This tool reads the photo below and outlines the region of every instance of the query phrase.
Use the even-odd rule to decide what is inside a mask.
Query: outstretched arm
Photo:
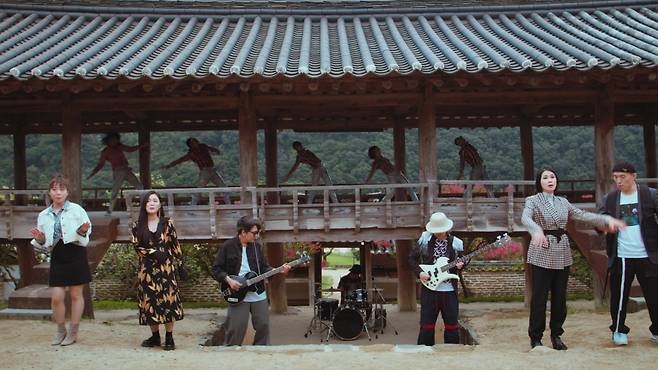
[[[457,178],[457,180],[460,180],[463,176],[465,165],[465,158],[463,154],[463,153],[460,152],[460,156],[459,171]]]
[[[127,152],[134,152],[143,148],[145,148],[149,146],[149,144],[148,143],[144,143],[146,144],[132,146],[128,146],[123,144],[119,144],[119,147],[122,151]]]
[[[190,160],[191,158],[189,154],[185,154],[185,155],[173,161],[168,164],[161,167],[161,169],[167,169],[175,166],[186,161]]]
[[[104,164],[107,158],[106,157],[105,152],[102,152],[97,165],[92,171],[87,178],[88,179],[90,179],[92,177],[104,167]]]
[[[281,183],[283,183],[287,182],[291,175],[295,172],[298,167],[300,163],[300,160],[299,155],[298,155],[294,164],[288,173],[284,177],[281,181]]]
[[[218,148],[207,145],[206,144],[207,149],[211,152],[216,153],[220,153],[220,150]]]
[[[364,180],[364,184],[368,184],[372,178],[376,170],[376,161],[373,161],[370,171],[365,181]]]

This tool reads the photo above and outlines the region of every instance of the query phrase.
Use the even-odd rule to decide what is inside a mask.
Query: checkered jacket
[[[522,217],[522,222],[531,234],[537,231],[549,230],[566,229],[568,220],[572,219],[577,220],[602,228],[606,226],[608,217],[606,216],[584,211],[574,207],[566,198],[539,193],[526,198],[525,206]],[[569,238],[566,234],[560,238],[550,235],[546,235],[548,242],[548,248],[530,244],[527,256],[527,263],[547,269],[563,269],[573,263],[570,247]]]

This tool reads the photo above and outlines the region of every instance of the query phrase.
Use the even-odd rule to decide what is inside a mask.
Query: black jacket
[[[240,270],[243,250],[246,249],[249,266],[251,270],[260,275],[272,269],[263,253],[262,246],[257,242],[250,243],[243,248],[237,236],[226,241],[218,252],[213,265],[213,277],[219,282],[224,282],[227,275],[238,275]],[[262,281],[256,284],[257,292],[259,294],[265,291],[265,283]]]
[[[654,264],[658,264],[658,225],[656,217],[658,206],[658,190],[642,185],[638,185],[639,222],[642,238],[650,261]],[[602,200],[602,205],[599,210],[601,213],[609,215],[616,218],[620,218],[620,208],[619,204],[621,192],[618,189],[607,194]],[[617,255],[617,243],[618,233],[606,234],[606,250],[608,258],[608,266],[611,267]]]
[[[436,242],[436,238],[433,234],[427,244],[427,248],[423,251],[417,243],[410,252],[408,261],[411,268],[414,271],[414,275],[417,279],[422,271],[419,265],[422,264],[433,264],[434,257],[433,253],[434,253],[433,247]],[[447,248],[448,252],[448,261],[450,262],[454,261],[457,256],[461,256],[463,253],[456,253],[453,247],[453,242],[454,238],[452,235],[448,235],[448,244]],[[460,271],[454,266],[449,272],[457,275]],[[452,279],[451,282],[456,292],[457,290],[457,280]]]

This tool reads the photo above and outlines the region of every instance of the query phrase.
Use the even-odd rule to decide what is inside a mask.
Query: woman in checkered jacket
[[[571,219],[581,221],[612,232],[625,225],[623,222],[612,217],[584,211],[574,207],[567,199],[554,195],[559,183],[557,173],[549,166],[540,169],[536,177],[536,194],[526,199],[522,220],[532,237],[528,250],[527,263],[531,265],[533,280],[530,315],[528,332],[532,348],[542,345],[541,341],[545,328],[547,295],[551,291],[551,315],[550,319],[551,339],[554,350],[567,350],[566,346],[560,337],[564,331],[562,327],[566,317],[566,295],[569,270],[572,260],[569,238],[566,232],[567,222]]]

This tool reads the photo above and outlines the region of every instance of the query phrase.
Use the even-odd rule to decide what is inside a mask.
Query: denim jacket
[[[62,239],[65,244],[72,243],[81,246],[86,247],[90,241],[91,225],[85,236],[82,236],[77,233],[77,229],[85,222],[91,222],[85,210],[77,204],[72,202],[66,201],[63,208],[61,217]],[[55,222],[55,217],[51,211],[50,206],[39,213],[37,223],[37,228],[45,234],[45,243],[41,244],[34,239],[30,243],[37,248],[48,248],[53,246],[53,238]]]

